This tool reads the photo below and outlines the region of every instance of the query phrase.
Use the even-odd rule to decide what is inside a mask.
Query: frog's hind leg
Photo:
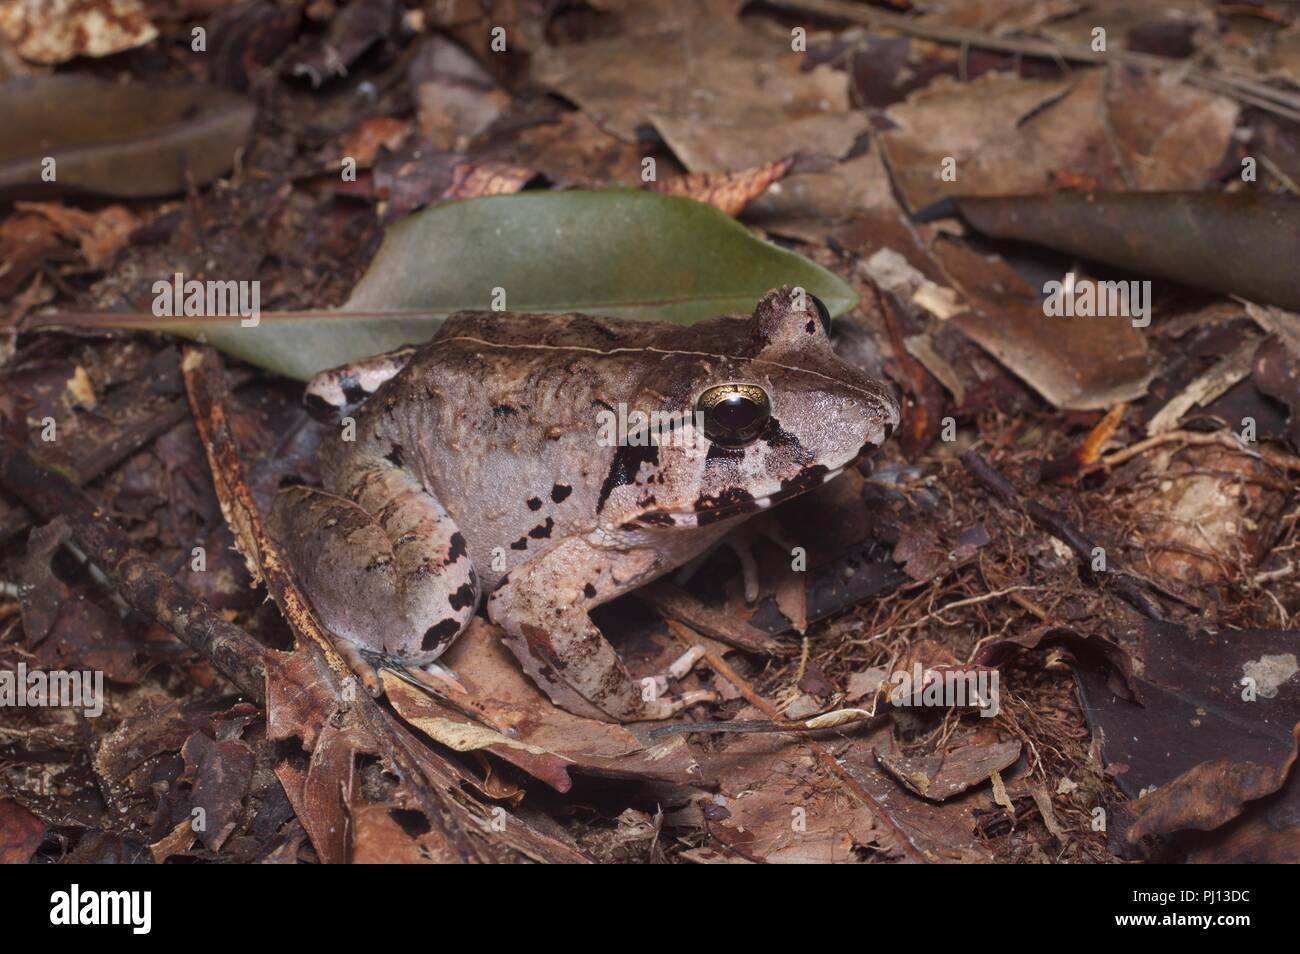
[[[272,517],[272,531],[288,554],[296,573],[322,623],[336,635],[365,649],[399,657],[412,666],[434,661],[467,625],[478,604],[479,585],[462,536],[445,510],[415,479],[383,460],[358,464],[347,469],[344,495],[302,487],[290,487],[278,494]]]
[[[309,381],[304,391],[303,401],[312,416],[327,423],[334,423],[355,410],[384,383],[396,375],[406,366],[415,350],[415,346],[405,346],[396,350],[320,372]]]
[[[639,580],[654,572],[654,556],[647,551],[613,556],[578,539],[568,539],[511,572],[509,578],[488,598],[489,617],[506,632],[504,642],[526,671],[554,703],[578,715],[623,722],[667,718],[693,704],[717,699],[711,691],[692,691],[675,698],[666,695],[668,679],[683,677],[699,657],[699,652],[689,652],[673,664],[667,673],[636,679],[587,613],[590,609],[635,586]]]

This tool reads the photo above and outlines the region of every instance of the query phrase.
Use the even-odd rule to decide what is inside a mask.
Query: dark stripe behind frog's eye
[[[760,386],[748,384],[724,384],[708,388],[697,399],[696,411],[703,415],[705,435],[710,441],[725,447],[738,447],[749,443],[757,437],[771,416],[771,404],[767,394]]]
[[[810,294],[809,297],[813,304],[825,333],[830,337],[831,331],[831,317],[827,306],[817,297]]]

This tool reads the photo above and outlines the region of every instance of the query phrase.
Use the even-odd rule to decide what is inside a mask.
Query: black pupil
[[[817,312],[818,316],[823,328],[829,337],[831,330],[831,320],[829,312],[826,306],[818,297],[810,295],[811,300]]]
[[[712,408],[711,415],[716,426],[721,431],[734,434],[744,432],[753,426],[761,412],[761,408],[751,400],[741,395],[737,394],[730,396]]]

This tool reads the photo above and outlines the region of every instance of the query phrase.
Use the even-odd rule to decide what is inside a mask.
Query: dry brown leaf
[[[93,270],[103,270],[111,265],[119,252],[128,242],[131,234],[141,223],[124,205],[110,205],[94,213],[56,203],[17,202],[14,207],[18,212],[38,215],[49,221],[60,235],[69,240],[77,242],[88,267]]]
[[[932,801],[942,802],[987,780],[992,772],[1004,770],[1012,765],[1020,758],[1021,744],[1017,739],[1006,742],[988,745],[969,745],[938,754],[926,756],[907,756],[900,753],[878,753],[877,758],[880,764],[912,792]]]
[[[158,36],[158,31],[148,19],[141,0],[11,0],[0,6],[0,31],[23,58],[35,62],[49,64],[63,63],[77,56],[103,57],[149,43]]]
[[[894,127],[879,134],[898,188],[914,211],[947,196],[1015,195],[1046,191],[1060,173],[1085,178],[1095,189],[1200,189],[1221,161],[1229,144],[1239,108],[1230,100],[1204,91],[1162,82],[1157,76],[1094,69],[1062,80],[1025,80],[1011,74],[989,73],[965,84],[943,77],[887,111]]]
[[[794,162],[793,157],[785,157],[754,168],[734,172],[698,173],[650,183],[648,187],[652,190],[685,197],[713,205],[732,217],[738,216],[748,204],[763,194],[774,183],[785,177]]]
[[[634,5],[616,4],[625,29],[616,35],[536,51],[533,78],[579,104],[599,125],[628,142],[637,142],[639,126],[652,123],[684,165],[694,173],[748,168],[773,161],[814,143],[818,151],[837,157],[845,156],[870,123],[865,113],[850,109],[847,75],[823,63],[808,71],[803,54],[792,51],[789,32],[775,27],[769,32],[736,19],[737,0],[675,0],[635,10]],[[608,63],[619,63],[617,75],[610,75]]]
[[[442,658],[445,665],[455,672],[462,689],[440,682],[436,688],[464,710],[477,713],[483,722],[508,738],[570,761],[576,769],[599,775],[686,782],[698,777],[698,765],[681,735],[650,745],[627,727],[575,716],[555,707],[520,670],[516,660],[502,647],[498,629],[476,618]]]

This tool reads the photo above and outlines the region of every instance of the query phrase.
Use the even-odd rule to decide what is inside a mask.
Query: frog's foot
[[[579,540],[567,540],[516,570],[488,600],[489,617],[506,632],[503,640],[526,672],[557,705],[573,713],[591,718],[628,722],[669,718],[690,705],[717,699],[711,691],[692,691],[673,698],[667,695],[668,680],[683,677],[701,656],[692,651],[673,663],[665,674],[636,679],[588,615],[588,610],[630,587],[645,569],[612,562],[608,553],[595,550]]]
[[[313,416],[327,423],[334,423],[353,411],[383,384],[403,369],[416,349],[412,346],[406,346],[396,350],[318,373],[308,383],[304,391],[303,402]]]
[[[703,646],[693,646],[670,664],[665,672],[651,677],[657,696],[662,698],[667,696],[671,682],[684,678],[704,656],[706,652]],[[685,692],[681,699],[693,699],[685,705],[706,701],[717,701],[717,694],[707,691]]]
[[[414,480],[385,461],[353,469],[352,493],[346,497],[304,487],[290,487],[278,494],[272,516],[272,532],[285,549],[297,575],[322,623],[334,634],[365,649],[397,656],[415,666],[434,661],[466,626],[478,606],[479,586],[463,540],[450,516]]]

